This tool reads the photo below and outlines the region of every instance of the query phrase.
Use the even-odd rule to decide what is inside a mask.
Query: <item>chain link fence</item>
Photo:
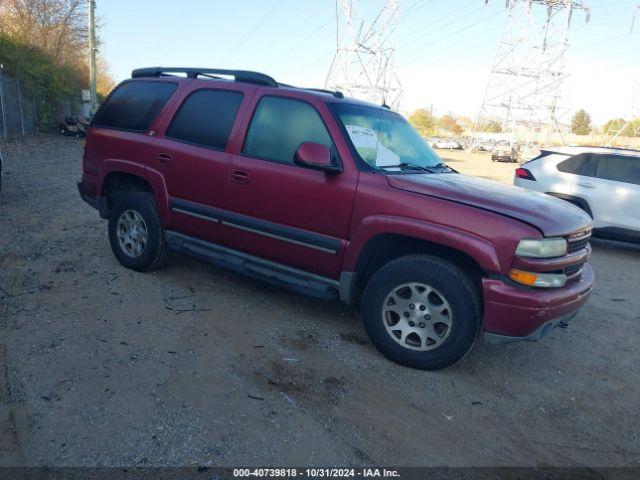
[[[0,138],[7,139],[13,137],[20,136],[37,132],[37,113],[34,100],[23,89],[19,79],[15,79],[5,74],[0,69]]]

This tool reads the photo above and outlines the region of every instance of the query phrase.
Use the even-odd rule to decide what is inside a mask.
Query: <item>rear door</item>
[[[188,93],[167,125],[165,133],[157,139],[155,155],[156,168],[163,173],[169,195],[173,229],[194,236],[212,241],[220,241],[220,222],[219,209],[223,201],[227,182],[225,176],[231,156],[226,150],[227,143],[245,95],[242,90],[230,86],[226,88],[198,88]]]
[[[609,228],[640,231],[640,158],[626,155],[594,154],[597,159],[597,165],[595,177],[581,180],[576,182],[576,192],[585,195],[589,195],[594,215],[598,219],[593,225],[598,228]]]
[[[265,95],[252,102],[256,105],[243,142],[239,147],[239,154],[234,155],[227,181],[226,209],[232,214],[226,223],[227,240],[233,247],[255,255],[321,275],[336,278],[339,274],[343,249],[347,238],[359,172],[351,162],[344,162],[344,171],[338,175],[296,166],[294,162],[295,151],[301,143],[309,141],[321,143],[331,147],[338,162],[339,154],[327,124],[331,121],[336,132],[337,128],[325,104],[315,106],[302,99],[277,95]],[[318,110],[323,109],[324,118]]]

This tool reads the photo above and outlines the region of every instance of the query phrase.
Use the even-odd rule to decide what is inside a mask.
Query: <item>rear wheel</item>
[[[371,340],[381,353],[394,362],[417,369],[434,370],[449,366],[462,359],[471,348],[479,331],[481,318],[480,299],[476,289],[468,276],[452,263],[432,256],[419,255],[402,257],[387,264],[373,275],[364,292],[362,309],[364,326]]]
[[[138,271],[144,271],[156,268],[163,263],[167,255],[167,249],[160,218],[157,211],[154,197],[151,193],[143,192],[118,192],[113,195],[114,206],[111,210],[109,218],[109,238],[112,250],[117,259],[123,266]]]

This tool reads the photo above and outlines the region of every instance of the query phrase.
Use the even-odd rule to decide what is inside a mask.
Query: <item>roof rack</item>
[[[170,67],[149,67],[136,69],[132,71],[132,78],[169,76],[173,73],[182,73],[186,74],[188,78],[196,78],[200,76],[222,75],[234,77],[235,81],[263,85],[277,88],[278,84],[272,77],[258,72],[239,70],[214,69],[208,68],[192,68]]]
[[[337,98],[344,98],[344,94],[340,91],[335,91],[327,89],[318,88],[304,87],[300,87],[288,84],[282,83],[278,83],[278,86],[300,90],[303,90],[324,93],[329,94]]]
[[[303,88],[306,90],[330,94],[336,98],[344,98],[344,94],[340,91],[335,91],[326,89],[316,88]]]

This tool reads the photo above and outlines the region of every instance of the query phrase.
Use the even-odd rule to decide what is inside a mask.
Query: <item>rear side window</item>
[[[148,130],[156,117],[178,87],[177,83],[140,81],[131,81],[120,85],[108,98],[95,115],[91,125],[95,126],[142,132]]]
[[[302,101],[270,96],[261,99],[254,113],[246,138],[243,150],[244,155],[286,163],[293,164],[295,152],[300,144],[306,142],[315,142],[331,147],[332,141],[318,112],[310,105]]]
[[[244,94],[240,92],[207,89],[194,92],[187,98],[178,111],[166,133],[166,137],[180,141],[219,150],[224,150]]]
[[[583,153],[572,157],[558,164],[558,171],[589,177],[594,177],[595,175],[597,163],[597,159],[593,154]]]
[[[616,155],[601,155],[599,161],[597,173],[597,177],[604,179],[627,183],[640,184],[640,159],[628,156]]]

